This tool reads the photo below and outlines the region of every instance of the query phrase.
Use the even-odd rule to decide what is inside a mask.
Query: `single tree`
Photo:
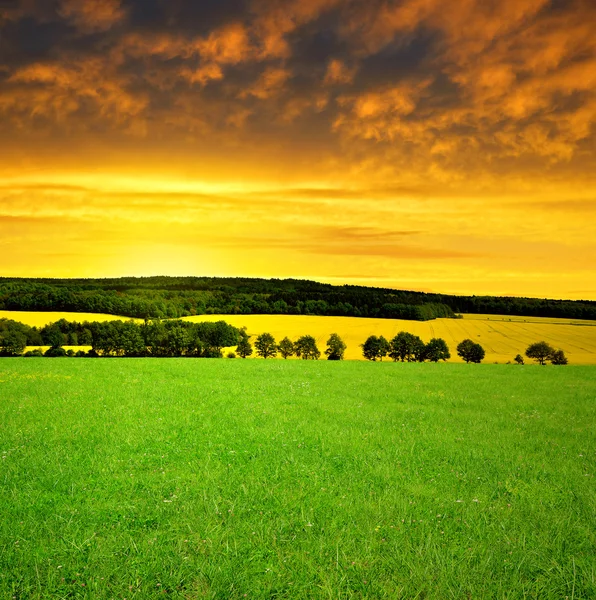
[[[568,360],[563,350],[559,349],[555,351],[554,351],[550,359],[553,365],[566,365],[568,364]]]
[[[249,336],[247,334],[245,328],[240,331],[240,340],[237,346],[236,350],[236,354],[244,359],[253,354],[253,348],[249,340]]]
[[[437,362],[440,360],[447,360],[451,357],[449,349],[444,339],[440,338],[432,338],[426,346],[425,352],[426,358],[432,362]]]
[[[325,352],[329,360],[343,360],[345,351],[347,347],[346,345],[337,333],[332,333],[330,337],[327,342],[327,348]]]
[[[280,342],[278,346],[278,350],[282,357],[286,359],[294,354],[294,344],[286,335]]]
[[[514,358],[514,362],[519,365],[523,365],[524,363],[524,358],[519,354],[517,354]]]
[[[255,347],[257,351],[257,355],[265,359],[271,357],[275,357],[277,354],[277,346],[274,337],[269,333],[263,333],[257,337],[255,343]]]
[[[300,337],[294,344],[294,352],[296,356],[305,360],[318,360],[321,354],[316,344],[316,341],[314,337],[309,335],[305,335]]]
[[[388,341],[384,336],[381,336],[377,339],[379,339],[379,355],[382,362],[383,358],[387,356],[391,349],[390,343]]]
[[[481,345],[470,339],[465,339],[457,345],[457,354],[467,363],[473,362],[474,363],[479,363],[485,358],[485,352]]]
[[[533,359],[541,365],[545,365],[547,360],[551,359],[555,350],[551,345],[544,341],[543,341],[532,344],[527,348],[525,353],[527,357]]]
[[[418,341],[423,345],[422,339],[409,332],[401,331],[391,340],[389,355],[394,361],[406,361],[411,362],[415,360],[415,352]]]
[[[366,340],[361,346],[363,350],[363,355],[367,360],[376,361],[380,356],[380,341],[378,337],[374,335],[370,335]]]

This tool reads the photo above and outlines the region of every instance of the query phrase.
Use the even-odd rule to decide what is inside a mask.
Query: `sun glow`
[[[204,3],[160,3],[149,27],[148,8],[139,1],[104,3],[60,0],[53,9],[33,3],[0,8],[0,35],[10,51],[0,69],[0,241],[0,274],[30,276],[105,276],[125,274],[203,274],[296,277],[458,293],[505,294],[596,299],[596,243],[592,224],[595,204],[596,42],[589,25],[596,17],[592,4],[576,0],[555,8],[542,0],[521,3],[498,0],[489,7],[475,0],[446,13],[440,0],[366,3],[337,0],[281,1],[274,4],[252,0],[231,13]],[[46,49],[34,53],[20,33],[22,23],[42,32]],[[76,56],[69,44],[76,39]]]

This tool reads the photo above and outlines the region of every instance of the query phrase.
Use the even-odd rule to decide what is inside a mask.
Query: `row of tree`
[[[448,360],[451,356],[448,346],[443,338],[433,338],[426,345],[419,336],[403,331],[389,341],[382,336],[370,336],[362,345],[363,355],[366,359],[374,361],[388,356],[395,361],[410,362],[423,362],[427,360],[434,362],[441,360]],[[529,345],[525,353],[527,357],[535,360],[538,364],[543,365],[550,361],[553,365],[568,365],[568,360],[563,350],[554,348],[546,342],[542,341]],[[465,339],[457,345],[457,354],[467,363],[481,363],[485,356],[485,350],[481,345],[470,339]],[[513,360],[518,364],[524,364],[524,358],[519,353]]]
[[[82,345],[91,346],[91,356],[115,356],[138,357],[144,356],[165,357],[183,356],[204,357],[221,357],[223,348],[237,345],[241,337],[241,331],[223,321],[194,323],[180,320],[156,321],[147,321],[140,324],[132,321],[90,322],[79,323],[62,320],[44,327],[39,330],[14,321],[4,319],[0,321],[0,354],[7,356],[17,356],[22,354],[27,345],[50,345],[49,356],[64,356],[62,345]]]
[[[350,286],[338,287],[320,283],[295,280],[223,279],[211,278],[160,278],[113,280],[33,280],[0,278],[0,310],[43,311],[60,311],[102,313],[141,318],[175,318],[204,314],[278,314],[367,317],[418,320],[427,320],[443,317],[455,317],[453,310],[443,303],[427,301],[424,295]]]
[[[236,347],[235,357],[247,358],[256,351],[256,355],[265,359],[280,356],[285,359],[294,356],[307,360],[319,360],[321,353],[313,336],[304,335],[293,341],[286,336],[278,343],[270,333],[263,333],[256,338],[254,348],[245,329],[238,329],[223,321],[195,323],[180,320],[146,321],[140,324],[132,321],[90,322],[70,322],[63,319],[38,329],[12,320],[0,319],[0,356],[22,356],[26,346],[49,345],[48,356],[65,356],[64,345],[92,346],[89,356],[164,357],[188,356],[193,357],[222,357],[223,348]],[[389,357],[395,361],[416,362],[448,360],[451,356],[447,343],[441,338],[434,338],[425,344],[420,337],[402,330],[389,341],[383,336],[370,335],[361,346],[364,358],[374,361]],[[525,355],[542,365],[550,362],[556,366],[569,363],[563,351],[543,341],[529,345]],[[466,363],[480,363],[485,357],[484,347],[470,339],[465,339],[457,345],[457,353]],[[328,338],[324,353],[328,360],[343,360],[347,346],[336,332]],[[524,364],[524,358],[519,353],[513,361],[519,364]],[[70,351],[71,355],[84,356],[84,351]],[[37,356],[41,352],[33,350],[26,355]]]
[[[441,360],[448,360],[451,356],[449,349],[444,339],[440,338],[433,338],[426,345],[419,336],[403,331],[389,341],[383,336],[369,336],[362,346],[363,355],[367,360],[376,361],[388,356],[395,361],[410,362],[423,362],[427,360],[434,362]]]
[[[286,336],[278,344],[271,333],[263,333],[256,338],[254,345],[257,355],[265,359],[275,357],[279,354],[284,359],[294,356],[304,360],[319,360],[321,353],[314,337],[310,335],[301,336],[295,342]],[[324,353],[328,360],[343,360],[345,351],[347,347],[338,334],[333,333],[327,341],[327,347]],[[246,358],[253,354],[253,347],[245,331],[241,331],[241,340],[236,350],[236,354],[242,358]]]
[[[542,341],[529,345],[525,353],[528,358],[535,360],[538,364],[543,365],[549,362],[554,365],[568,365],[568,359],[562,349],[556,349],[546,342]],[[519,353],[513,360],[518,364],[524,364],[524,359]]]
[[[184,316],[206,314],[271,314],[324,315],[426,320],[442,317],[453,317],[457,313],[470,313],[591,319],[596,319],[596,302],[527,298],[483,296],[458,296],[349,285],[338,286],[305,280],[282,279],[183,277],[150,277],[145,278],[91,279],[42,279],[0,278],[0,310],[35,310],[104,313],[141,318],[179,318]]]

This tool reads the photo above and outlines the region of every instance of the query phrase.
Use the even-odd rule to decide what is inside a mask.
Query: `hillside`
[[[173,318],[206,314],[278,314],[367,317],[426,321],[438,318],[455,317],[455,313],[491,314],[596,320],[596,302],[491,296],[457,296],[391,289],[347,285],[337,286],[306,280],[284,279],[222,278],[200,277],[159,277],[137,278],[132,277],[113,279],[44,279],[0,278],[0,310],[37,311],[64,311],[113,314],[138,318]]]

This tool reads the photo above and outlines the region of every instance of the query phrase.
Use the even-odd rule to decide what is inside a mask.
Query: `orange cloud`
[[[126,14],[125,10],[123,9],[121,0],[62,0],[59,10],[59,14],[65,18],[71,21],[78,27],[86,31],[104,31],[109,29],[124,19]]]
[[[248,32],[242,24],[236,23],[224,27],[211,33],[207,38],[195,40],[193,45],[195,49],[201,56],[204,60],[211,61],[222,64],[237,64],[245,61],[250,57],[254,56],[252,46],[249,39]]]
[[[240,98],[244,98],[250,96],[263,100],[279,95],[284,89],[285,84],[290,76],[290,72],[284,68],[276,67],[268,67],[254,84],[240,94]]]
[[[353,82],[356,70],[355,68],[350,69],[344,62],[338,59],[332,59],[327,66],[327,70],[324,81],[326,85],[343,84],[348,84]]]
[[[93,106],[98,117],[124,127],[134,125],[138,128],[139,122],[131,123],[131,120],[139,118],[148,105],[148,100],[143,94],[133,94],[126,89],[126,80],[111,70],[102,58],[90,58],[71,62],[59,62],[36,63],[15,71],[8,80],[9,85],[0,94],[0,112],[10,113],[13,118],[27,119],[42,116],[63,124],[72,118],[88,104]]]

